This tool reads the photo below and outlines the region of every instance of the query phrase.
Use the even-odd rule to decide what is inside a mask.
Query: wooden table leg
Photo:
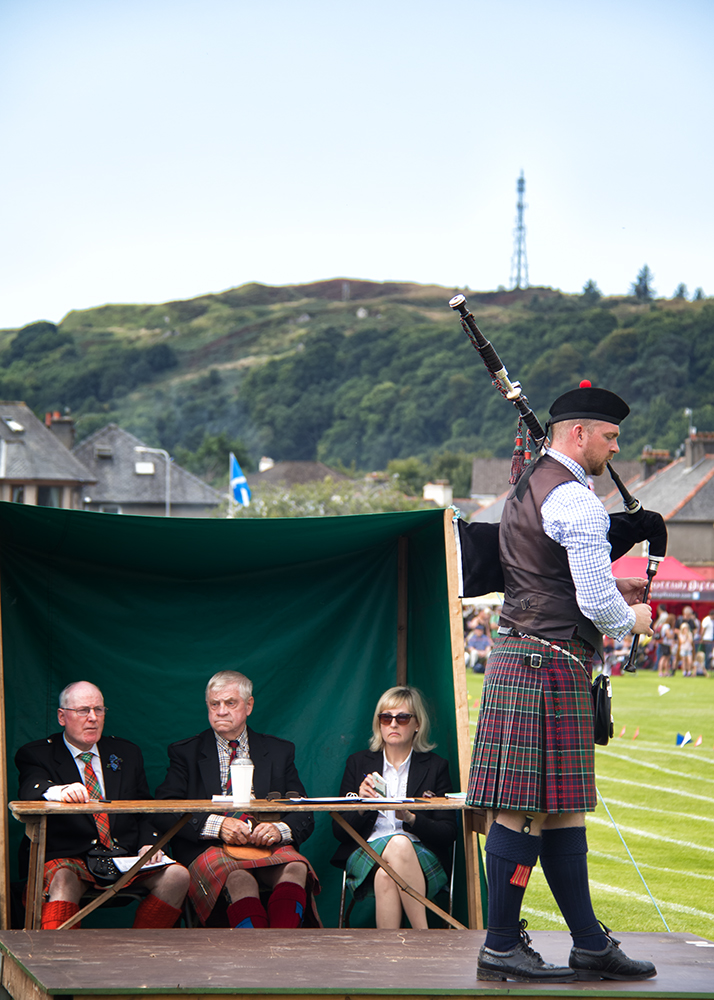
[[[41,914],[43,898],[44,868],[46,846],[47,816],[29,819],[26,823],[26,834],[30,842],[30,850],[26,901],[25,908],[25,930],[39,929],[41,922]]]
[[[424,906],[428,908],[448,924],[458,929],[465,930],[468,929],[452,916],[443,910],[430,900],[423,896],[407,883],[405,879],[387,864],[373,849],[338,812],[330,812],[331,816],[352,838],[386,873],[399,887]]]
[[[465,860],[467,883],[469,926],[473,929],[483,929],[484,925],[478,857],[478,834],[484,832],[484,819],[483,815],[467,809],[463,813]]]

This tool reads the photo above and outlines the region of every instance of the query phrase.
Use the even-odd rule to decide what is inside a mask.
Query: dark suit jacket
[[[404,827],[437,855],[446,872],[451,872],[452,846],[456,836],[456,813],[440,811],[418,811],[413,825]],[[418,798],[428,789],[439,797],[452,790],[448,761],[432,752],[414,752],[411,760],[407,785],[407,796]],[[374,772],[383,773],[383,752],[366,750],[353,754],[348,758],[339,793],[342,797],[349,792],[357,792],[365,775]],[[333,833],[341,843],[331,860],[332,864],[343,869],[349,856],[356,848],[355,843],[343,828],[333,821]],[[364,839],[368,838],[376,823],[377,811],[371,810],[360,815],[356,812],[343,813],[344,817]]]
[[[170,762],[165,779],[156,791],[156,799],[210,799],[212,795],[221,793],[220,770],[215,734],[210,728],[198,735],[169,745],[168,752]],[[291,742],[273,736],[257,733],[248,728],[250,755],[254,765],[253,785],[256,798],[264,800],[270,792],[278,792],[281,796],[290,791],[306,794],[298,775],[294,760],[295,748]],[[222,841],[198,839],[206,819],[206,814],[197,814],[190,819],[172,840],[174,855],[183,865],[188,865],[209,846],[223,843]],[[314,822],[312,813],[293,813],[280,816],[280,820],[290,826],[294,846],[298,848],[312,833]],[[225,811],[217,807],[217,812]]]
[[[45,739],[34,741],[23,746],[16,753],[15,760],[19,773],[19,798],[23,800],[40,800],[50,786],[67,784],[81,781],[78,769],[64,741],[62,732]],[[111,736],[102,736],[98,743],[104,781],[106,798],[111,800],[134,799],[151,799],[151,795],[146,778],[141,750],[131,742]],[[97,838],[97,827],[91,815],[78,815],[71,817],[51,817],[47,825],[47,842],[46,859],[83,856]],[[118,814],[109,817],[112,837],[131,854],[136,854],[140,846],[153,843],[157,834],[149,818],[130,814]],[[29,841],[24,837],[20,849],[20,867],[23,878],[27,872]]]

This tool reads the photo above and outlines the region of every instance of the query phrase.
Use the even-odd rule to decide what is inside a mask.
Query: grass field
[[[596,811],[587,818],[591,888],[596,915],[615,931],[664,931],[666,924],[670,931],[694,933],[714,941],[714,679],[677,677],[662,679],[649,672],[612,678],[615,737],[607,747],[596,747],[596,770],[599,799]],[[560,929],[565,926],[539,866],[533,872],[524,900],[523,913],[532,929]],[[483,676],[467,673],[472,736],[475,728]],[[603,799],[661,912],[660,916],[603,804]],[[680,748],[676,746],[676,736],[691,731],[692,743]],[[660,683],[671,689],[663,695],[657,691]],[[692,745],[701,734],[701,746]]]

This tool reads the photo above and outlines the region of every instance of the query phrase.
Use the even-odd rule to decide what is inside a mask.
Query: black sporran
[[[113,858],[127,856],[128,852],[124,848],[118,847],[109,848],[98,846],[89,850],[85,856],[85,862],[90,873],[97,882],[108,886],[116,882],[123,874],[114,863]]]
[[[610,677],[602,672],[593,681],[591,690],[593,705],[594,731],[594,744],[605,746],[614,735],[614,725],[612,717],[612,694]]]

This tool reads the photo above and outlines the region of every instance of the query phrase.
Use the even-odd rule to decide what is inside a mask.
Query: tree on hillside
[[[593,279],[589,279],[583,287],[582,294],[583,300],[589,304],[594,304],[598,302],[602,296],[602,294],[596,283]]]
[[[687,300],[687,287],[685,283],[680,283],[677,287],[673,296],[674,299],[681,300]]]
[[[631,293],[641,302],[651,302],[655,295],[655,291],[652,286],[653,274],[646,263],[638,274],[637,279],[631,286]]]
[[[3,358],[2,363],[8,367],[16,361],[23,360],[31,363],[36,361],[46,354],[64,345],[74,344],[73,337],[69,334],[61,332],[55,324],[47,321],[38,321],[24,327],[17,332]]]
[[[695,291],[693,298],[693,301],[702,301],[705,297],[702,287],[698,287]]]
[[[387,471],[390,477],[396,477],[395,486],[407,495],[421,496],[424,484],[429,480],[429,471],[425,463],[417,457],[410,457],[402,459],[392,459],[387,466]]]

